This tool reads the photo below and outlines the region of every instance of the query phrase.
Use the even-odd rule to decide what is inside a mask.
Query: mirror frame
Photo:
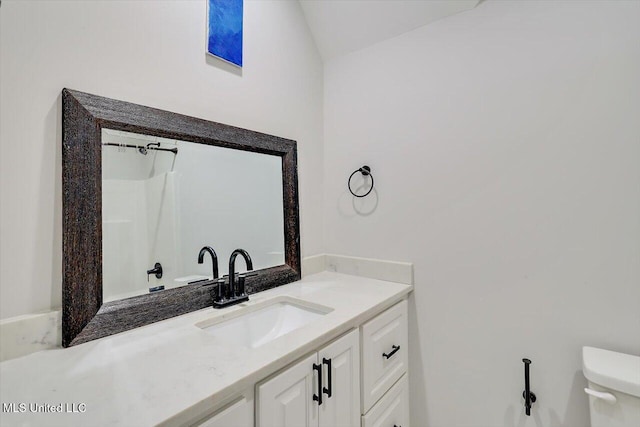
[[[62,127],[63,247],[62,320],[62,346],[68,347],[149,324],[211,306],[215,286],[193,284],[111,302],[103,303],[102,280],[102,129],[106,128],[265,154],[281,156],[282,162],[285,264],[256,271],[258,275],[247,278],[246,290],[250,294],[299,280],[301,272],[297,169],[297,147],[295,141],[167,111],[66,89],[62,91],[63,122]]]

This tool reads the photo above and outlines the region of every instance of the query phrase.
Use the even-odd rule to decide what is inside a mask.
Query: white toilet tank
[[[584,390],[589,396],[591,423],[591,427],[640,427],[640,357],[591,347],[583,347],[583,372],[588,381],[588,387]]]

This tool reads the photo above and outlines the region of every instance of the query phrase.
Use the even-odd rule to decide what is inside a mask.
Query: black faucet
[[[214,280],[218,278],[218,262],[217,255],[214,249],[208,246],[204,246],[200,251],[198,257],[198,264],[203,264],[204,258],[205,253],[209,253],[211,255],[213,268],[212,266],[213,277],[212,279]]]
[[[248,270],[253,270],[252,260],[248,252],[243,249],[237,249],[232,252],[230,257],[229,264],[229,285],[227,291],[227,298],[231,298],[235,296],[244,296],[244,277],[240,277],[238,281],[241,288],[239,293],[235,290],[235,262],[237,255],[241,255],[245,260],[246,266]]]
[[[218,297],[213,302],[213,308],[223,308],[249,300],[249,298],[244,289],[245,278],[251,275],[244,273],[239,275],[238,280],[238,288],[236,291],[235,270],[235,262],[237,255],[241,255],[244,259],[248,270],[253,270],[253,266],[251,258],[247,251],[240,249],[236,249],[231,254],[229,262],[229,282],[224,297],[221,297],[222,292],[222,288],[224,284],[222,279],[218,281]]]

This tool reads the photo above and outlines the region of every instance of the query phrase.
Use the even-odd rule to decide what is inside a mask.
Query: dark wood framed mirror
[[[301,276],[296,142],[291,140],[162,110],[102,97],[64,88],[62,92],[63,116],[62,178],[63,184],[63,285],[62,346],[67,347],[135,328],[211,306],[216,287],[201,283],[195,283],[151,293],[105,302],[103,296],[102,145],[102,140],[103,129],[107,129],[117,132],[126,132],[281,157],[284,264],[256,270],[257,275],[246,278],[246,292],[250,294],[299,280]],[[225,264],[227,254],[219,254],[219,263]]]

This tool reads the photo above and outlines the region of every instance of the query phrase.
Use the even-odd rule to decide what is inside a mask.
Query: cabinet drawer
[[[407,370],[408,360],[408,341],[407,302],[405,299],[368,322],[361,327],[362,337],[362,413],[365,414],[385,393]]]
[[[362,416],[362,427],[389,427],[393,426],[402,427],[409,427],[409,415],[408,384],[407,375],[403,375],[401,379],[393,386],[371,410],[366,415]]]

